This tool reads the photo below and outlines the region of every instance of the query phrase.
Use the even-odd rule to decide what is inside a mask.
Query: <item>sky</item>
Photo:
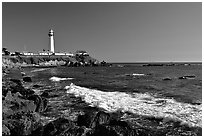
[[[55,52],[74,52],[77,50],[85,50],[93,57],[100,61],[113,62],[183,62],[198,62],[202,61],[202,2],[189,3],[185,2],[177,3],[171,3],[165,2],[161,3],[157,2],[149,3],[133,2],[129,3],[123,2],[108,2],[104,3],[96,2],[75,2],[77,3],[69,2],[29,2],[25,3],[21,2],[2,2],[2,47],[6,47],[10,52],[19,51],[25,51],[36,52],[49,49],[49,39],[48,35],[49,29],[53,29],[55,33]]]

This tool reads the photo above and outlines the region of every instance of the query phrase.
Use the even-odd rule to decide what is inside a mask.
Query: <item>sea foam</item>
[[[52,77],[48,80],[50,80],[56,82],[64,80],[72,80],[74,78],[64,78],[54,77],[56,76]]]
[[[118,110],[131,112],[137,114],[141,115],[158,117],[165,118],[171,118],[175,120],[178,120],[185,124],[187,124],[190,126],[197,126],[202,127],[202,105],[193,105],[185,103],[181,103],[176,101],[173,99],[160,98],[156,98],[148,94],[147,93],[143,94],[136,93],[128,94],[124,92],[106,92],[98,90],[77,86],[72,83],[71,82],[70,86],[66,86],[65,89],[67,89],[67,93],[71,93],[75,95],[77,97],[82,97],[82,99],[86,102],[90,104],[90,106],[96,106],[104,109],[110,112],[113,112]]]
[[[37,72],[47,70],[50,68],[43,68],[41,69],[37,69],[30,71],[33,72]]]
[[[145,74],[134,73],[131,75],[136,76],[144,76]]]

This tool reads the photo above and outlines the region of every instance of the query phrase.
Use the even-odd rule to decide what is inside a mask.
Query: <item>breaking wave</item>
[[[66,86],[65,89],[67,89],[67,93],[71,93],[78,97],[82,97],[82,99],[86,102],[90,104],[90,106],[96,106],[104,109],[110,112],[114,112],[115,111],[120,110],[125,112],[126,111],[137,114],[147,116],[151,116],[165,118],[171,118],[175,120],[178,120],[185,124],[187,124],[190,126],[195,126],[202,127],[202,105],[193,105],[185,103],[181,103],[176,101],[173,99],[160,98],[156,98],[148,94],[147,93],[143,94],[136,93],[128,94],[124,92],[104,92],[99,90],[91,89],[74,85],[75,84],[71,83],[70,86]]]
[[[131,75],[136,76],[144,76],[145,74],[134,73]]]
[[[50,80],[56,82],[64,80],[72,80],[74,78],[64,78],[54,77],[56,76],[52,77],[48,80]]]

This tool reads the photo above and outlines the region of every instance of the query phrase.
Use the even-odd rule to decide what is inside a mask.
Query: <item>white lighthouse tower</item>
[[[50,52],[54,53],[54,32],[51,28],[49,31],[48,37],[49,35],[49,42]]]

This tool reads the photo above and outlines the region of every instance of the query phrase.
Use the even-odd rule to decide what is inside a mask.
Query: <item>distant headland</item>
[[[2,57],[3,63],[6,62],[8,63],[9,62],[13,63],[22,67],[34,66],[36,67],[59,66],[76,66],[74,67],[81,66],[110,66],[110,64],[109,64],[104,61],[101,62],[96,59],[91,57],[88,52],[87,52],[84,50],[77,50],[77,51],[73,53],[69,52],[55,52],[55,46],[54,31],[51,29],[50,29],[48,34],[49,38],[49,48],[48,50],[42,49],[44,50],[35,53],[26,51],[20,52],[19,51],[11,52],[6,48],[2,48]]]

